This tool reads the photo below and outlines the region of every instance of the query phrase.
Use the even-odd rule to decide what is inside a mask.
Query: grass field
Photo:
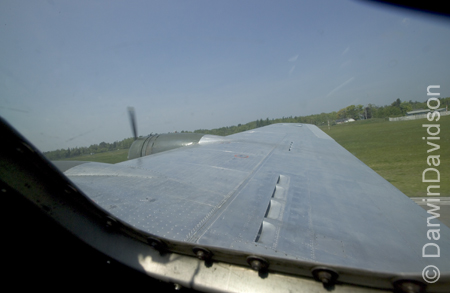
[[[421,124],[440,124],[441,131],[439,135],[440,140],[436,143],[440,145],[440,149],[432,153],[440,156],[440,166],[436,167],[440,173],[440,190],[441,196],[450,196],[450,116],[444,116],[437,122],[430,122],[425,119],[406,121],[389,122],[384,119],[370,119],[332,126],[329,131],[327,125],[320,128],[359,159],[408,196],[426,196],[427,188],[430,183],[422,183],[422,172],[429,167],[426,160],[428,156],[427,150],[430,148],[422,138],[427,135],[426,130]],[[120,150],[76,157],[69,160],[90,161],[109,163],[118,163],[127,159],[128,150]],[[437,188],[432,192],[438,192]]]
[[[108,163],[114,164],[115,163],[121,162],[127,160],[128,153],[128,149],[120,149],[118,150],[100,153],[96,153],[91,155],[84,155],[71,158],[67,159],[63,159],[66,161],[90,161]]]
[[[408,196],[426,196],[428,185],[439,183],[422,183],[422,172],[428,167],[427,162],[428,154],[440,155],[440,166],[436,167],[440,172],[440,190],[441,196],[450,196],[450,186],[449,182],[450,168],[450,116],[444,116],[437,122],[430,122],[426,119],[407,121],[390,122],[383,119],[373,119],[360,121],[332,126],[329,131],[327,127],[320,127],[324,131],[355,156]],[[426,151],[431,148],[422,137],[428,137],[426,130],[421,124],[440,124],[440,140],[434,142],[440,145],[440,149],[429,154]],[[438,192],[437,188],[431,192]]]

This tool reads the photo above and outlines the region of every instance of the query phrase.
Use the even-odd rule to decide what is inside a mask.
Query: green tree
[[[392,103],[391,106],[396,107],[400,107],[401,103],[401,101],[398,97],[397,100]]]
[[[400,108],[403,115],[406,115],[407,112],[412,111],[412,107],[410,103],[405,101],[406,102],[402,102],[399,107]]]

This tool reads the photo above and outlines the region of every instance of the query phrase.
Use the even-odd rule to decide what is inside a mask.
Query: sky
[[[258,119],[299,116],[337,111],[352,104],[374,104],[380,106],[390,104],[398,98],[402,100],[425,101],[427,85],[440,85],[441,97],[450,97],[450,19],[361,1],[331,0],[309,1],[156,1],[0,1],[0,116],[5,119],[41,151],[87,146],[104,141],[112,142],[132,136],[126,107],[135,107],[139,135],[201,129],[209,129],[246,123]]]

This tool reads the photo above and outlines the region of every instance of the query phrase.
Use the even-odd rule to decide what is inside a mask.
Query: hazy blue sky
[[[335,111],[352,104],[389,104],[398,99],[426,101],[426,86],[432,84],[441,84],[441,96],[450,96],[450,24],[449,20],[355,1],[87,1],[0,1],[0,114],[42,151],[87,145],[103,141],[110,142],[132,136],[127,114],[127,105],[136,107],[139,135],[235,125],[261,118],[304,115]]]

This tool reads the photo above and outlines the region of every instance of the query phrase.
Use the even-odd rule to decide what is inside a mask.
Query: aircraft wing
[[[390,290],[404,286],[432,292],[446,292],[450,285],[450,229],[434,218],[428,221],[439,225],[440,240],[428,240],[427,219],[430,215],[314,125],[302,124],[275,124],[225,137],[204,136],[198,145],[189,146],[116,164],[88,163],[76,166],[64,172],[72,189],[67,192],[80,195],[79,204],[85,208],[87,214],[58,205],[58,198],[53,199],[49,213],[60,220],[65,227],[94,247],[135,268],[143,270],[155,277],[198,289],[238,291],[250,284],[259,291],[299,285],[294,281],[308,276],[329,284],[349,284]],[[426,284],[422,278],[422,271],[431,263],[441,271],[440,282]],[[426,247],[426,253],[434,253],[437,245],[440,249],[440,257],[428,258],[421,256],[426,243],[436,243]],[[260,272],[251,274],[250,267]]]

